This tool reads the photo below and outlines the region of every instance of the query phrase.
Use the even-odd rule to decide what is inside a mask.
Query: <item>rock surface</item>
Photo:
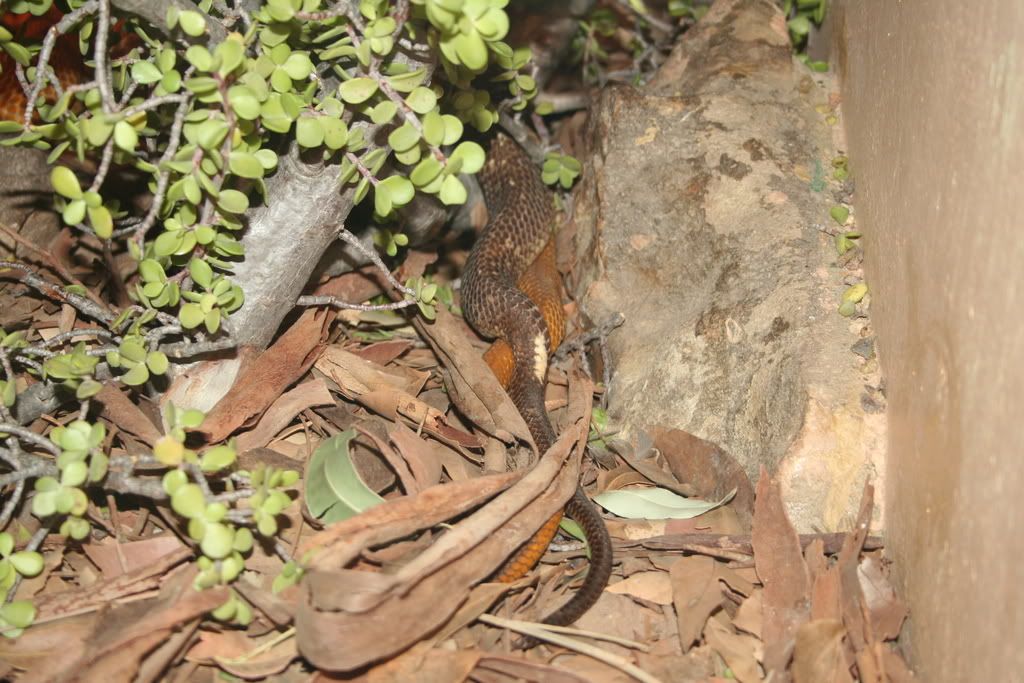
[[[819,230],[829,219],[831,161],[838,153],[822,109],[829,93],[791,56],[783,15],[767,0],[720,0],[682,40],[653,81],[643,88],[620,87],[603,90],[584,131],[590,147],[576,200],[574,291],[586,314],[598,321],[620,311],[627,321],[608,338],[613,370],[609,399],[610,416],[629,433],[655,426],[679,428],[716,443],[737,458],[753,481],[762,465],[781,477],[794,523],[801,531],[840,529],[854,515],[865,478],[875,479],[882,467],[885,413],[865,397],[865,386],[878,385],[877,363],[850,352],[866,323],[842,318],[836,311],[844,283],[831,238]]]

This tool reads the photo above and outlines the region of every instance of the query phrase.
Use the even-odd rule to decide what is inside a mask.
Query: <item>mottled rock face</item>
[[[736,0],[716,3],[706,19],[685,37],[652,83],[641,89],[622,87],[605,90],[594,107],[585,136],[591,146],[576,201],[575,292],[585,312],[596,321],[621,311],[627,322],[609,337],[613,371],[609,397],[612,417],[630,431],[656,426],[680,428],[716,443],[736,457],[753,480],[761,464],[781,475],[794,521],[800,530],[833,529],[854,513],[864,479],[880,465],[884,416],[863,406],[864,385],[878,382],[864,372],[876,365],[849,351],[860,336],[836,310],[846,272],[837,266],[833,241],[818,228],[829,220],[835,186],[827,181],[836,154],[831,130],[819,108],[829,94],[790,55],[783,19],[768,2]]]

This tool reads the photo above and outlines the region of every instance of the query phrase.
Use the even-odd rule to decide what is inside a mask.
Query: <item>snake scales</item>
[[[524,419],[541,454],[545,453],[556,439],[543,402],[548,354],[558,346],[564,333],[564,314],[561,304],[561,285],[555,265],[553,230],[555,218],[551,196],[541,180],[537,168],[515,142],[505,136],[498,136],[491,146],[486,164],[479,176],[491,220],[469,255],[463,275],[462,306],[467,320],[481,335],[498,339],[484,357]],[[581,589],[566,603],[543,620],[546,624],[569,625],[595,604],[609,579],[612,563],[611,541],[603,520],[579,486],[563,510],[583,528],[591,551],[590,568]],[[521,577],[535,565],[557,531],[563,512],[557,513],[527,542],[499,573],[498,581],[511,582]]]

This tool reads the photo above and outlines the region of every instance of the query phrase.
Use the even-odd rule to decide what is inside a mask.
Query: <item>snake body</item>
[[[555,435],[544,406],[544,387],[549,353],[557,347],[564,333],[564,319],[552,232],[555,218],[551,197],[534,165],[516,143],[506,136],[498,136],[491,145],[487,163],[478,175],[491,219],[469,255],[463,274],[462,305],[466,319],[481,335],[498,339],[484,356],[524,419],[541,455],[554,443]],[[551,625],[569,625],[584,613],[597,601],[610,576],[612,563],[611,541],[603,520],[579,486],[564,509],[584,530],[591,552],[590,567],[582,588],[566,603],[543,620]],[[518,579],[535,565],[557,531],[562,514],[553,516],[500,572],[497,580],[508,582]]]

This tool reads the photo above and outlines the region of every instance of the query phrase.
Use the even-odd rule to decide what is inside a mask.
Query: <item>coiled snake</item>
[[[505,136],[498,136],[491,145],[487,163],[478,175],[491,219],[467,259],[462,281],[462,305],[466,319],[482,336],[498,338],[484,357],[522,415],[541,454],[545,453],[556,438],[547,416],[544,401],[544,387],[549,353],[559,345],[564,333],[564,314],[561,304],[561,286],[556,268],[553,232],[555,217],[552,199],[535,166],[515,142]],[[564,511],[583,528],[590,548],[590,567],[582,588],[566,603],[542,621],[551,625],[569,625],[595,604],[610,577],[612,562],[611,541],[602,518],[579,486]],[[557,531],[562,515],[561,511],[551,518],[500,571],[498,581],[511,582],[524,575],[535,565]]]

